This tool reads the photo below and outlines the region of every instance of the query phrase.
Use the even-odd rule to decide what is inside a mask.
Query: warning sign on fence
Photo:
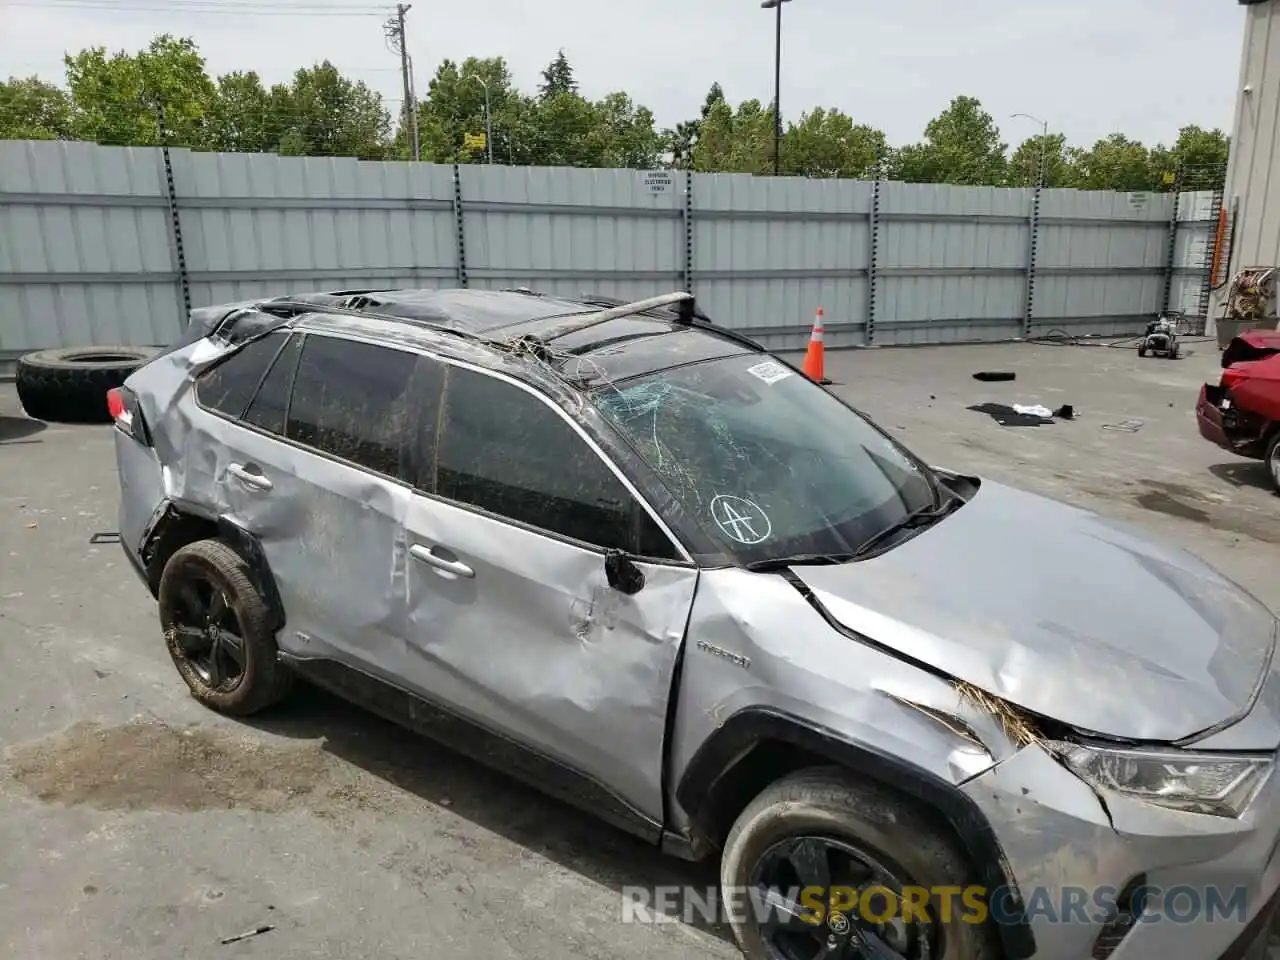
[[[644,174],[644,182],[649,191],[653,194],[662,194],[668,192],[673,185],[673,177],[669,171],[651,171]]]

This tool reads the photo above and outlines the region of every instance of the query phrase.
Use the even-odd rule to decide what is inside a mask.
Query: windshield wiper
[[[743,568],[752,572],[771,572],[798,565],[838,564],[847,562],[855,558],[855,553],[802,553],[788,556],[764,559],[746,563]]]
[[[864,556],[893,536],[902,531],[924,527],[938,521],[965,502],[960,496],[954,495],[938,506],[930,505],[924,506],[910,512],[894,523],[864,541],[853,553],[854,558]]]

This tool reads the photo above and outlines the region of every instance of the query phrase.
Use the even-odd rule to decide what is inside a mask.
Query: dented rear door
[[[227,428],[216,471],[221,496],[234,518],[259,538],[279,589],[287,621],[278,641],[282,649],[297,656],[334,659],[369,671],[388,664],[402,644],[404,605],[403,520],[410,495],[405,448],[414,421],[411,394],[417,354],[341,337],[311,333],[296,336],[264,381],[241,423]]]

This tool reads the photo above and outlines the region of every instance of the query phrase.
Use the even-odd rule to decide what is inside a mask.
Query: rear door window
[[[286,427],[286,417],[291,389],[300,351],[302,336],[294,335],[279,353],[249,406],[243,418],[246,423],[277,435],[283,435]]]
[[[203,407],[237,419],[242,416],[285,341],[286,333],[274,333],[250,343],[200,376],[195,387],[196,398]]]
[[[414,417],[409,388],[418,355],[402,350],[310,333],[302,346],[289,406],[286,438],[365,468],[410,483],[413,479],[410,446],[407,441]]]

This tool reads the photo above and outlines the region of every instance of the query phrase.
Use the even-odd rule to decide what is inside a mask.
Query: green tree
[[[990,114],[983,110],[980,101],[967,95],[952,100],[949,106],[926,126],[924,142],[905,147],[895,153],[890,166],[892,178],[906,181],[970,185],[986,185],[1003,183],[1005,175],[1007,145],[1001,141],[999,131]]]
[[[773,111],[764,107],[758,99],[743,101],[735,111],[724,99],[714,102],[702,123],[693,153],[693,169],[703,172],[736,172],[767,175],[772,173],[772,149],[774,129]]]
[[[624,92],[613,92],[593,106],[592,131],[590,135],[598,144],[597,166],[624,168],[651,168],[657,166],[662,146],[662,139],[655,129],[653,113],[647,108],[637,104]]]
[[[1166,189],[1203,190],[1221,186],[1225,180],[1229,151],[1229,138],[1221,129],[1206,130],[1194,125],[1182,127],[1172,148],[1160,144],[1150,150],[1149,157],[1153,180],[1158,188]]]
[[[481,162],[487,158],[487,150],[464,148],[464,134],[485,133],[485,88],[476,77],[488,84],[494,141],[494,160],[505,162],[530,162],[532,105],[514,87],[506,61],[499,57],[485,59],[469,58],[460,65],[447,59],[442,62],[428,85],[428,95],[419,106],[419,131],[422,160],[438,162]],[[401,158],[411,156],[405,131],[397,132],[395,151]]]
[[[1071,185],[1079,189],[1092,190],[1138,192],[1157,189],[1158,179],[1152,169],[1150,153],[1143,144],[1120,133],[1116,133],[1096,142],[1089,150],[1075,149],[1071,151],[1075,176]]]
[[[596,167],[603,165],[604,143],[596,129],[599,119],[595,106],[578,94],[561,92],[541,99],[537,105],[533,127],[532,162],[538,165],[559,166]]]
[[[282,118],[273,114],[270,96],[256,72],[233,72],[217,78],[203,144],[207,149],[226,152],[269,152],[277,149],[283,126]]]
[[[65,139],[71,135],[71,107],[67,94],[57,87],[33,76],[23,79],[11,76],[8,82],[0,83],[0,139],[23,139],[36,140]]]
[[[673,128],[664,131],[662,136],[665,150],[671,154],[673,167],[686,168],[692,165],[693,153],[702,123],[705,121],[714,105],[725,100],[724,92],[719,83],[715,82],[711,87],[702,105],[698,119],[680,122]]]
[[[1053,189],[1072,186],[1076,176],[1063,134],[1051,134],[1047,137],[1033,136],[1023,141],[1012,154],[1008,162],[1006,184],[1012,187],[1030,187],[1036,184],[1041,163],[1044,162],[1044,185]]]
[[[390,125],[390,117],[380,96],[361,81],[353,81],[343,76],[332,63],[327,60],[312,67],[298,70],[289,87],[274,87],[268,98],[268,116],[277,124],[271,135],[279,133],[278,148],[281,154],[313,156],[352,156],[364,159],[380,159],[386,154]]]
[[[104,47],[88,48],[64,59],[73,106],[71,128],[77,139],[120,145],[156,145],[161,142],[157,108],[163,107],[169,143],[198,147],[204,138],[204,128],[216,90],[205,70],[205,62],[192,40],[164,34],[154,38],[146,49],[131,56],[123,51],[108,55]]]
[[[576,94],[578,89],[573,70],[562,48],[553,60],[542,72],[543,81],[539,86],[540,95],[544,99],[549,99],[562,94]]]
[[[833,177],[863,179],[874,178],[875,166],[886,150],[886,139],[884,133],[869,126],[854,123],[852,118],[838,110],[818,108],[801,116],[800,121],[790,126],[783,138],[781,147],[783,172],[790,175],[827,178]]]

